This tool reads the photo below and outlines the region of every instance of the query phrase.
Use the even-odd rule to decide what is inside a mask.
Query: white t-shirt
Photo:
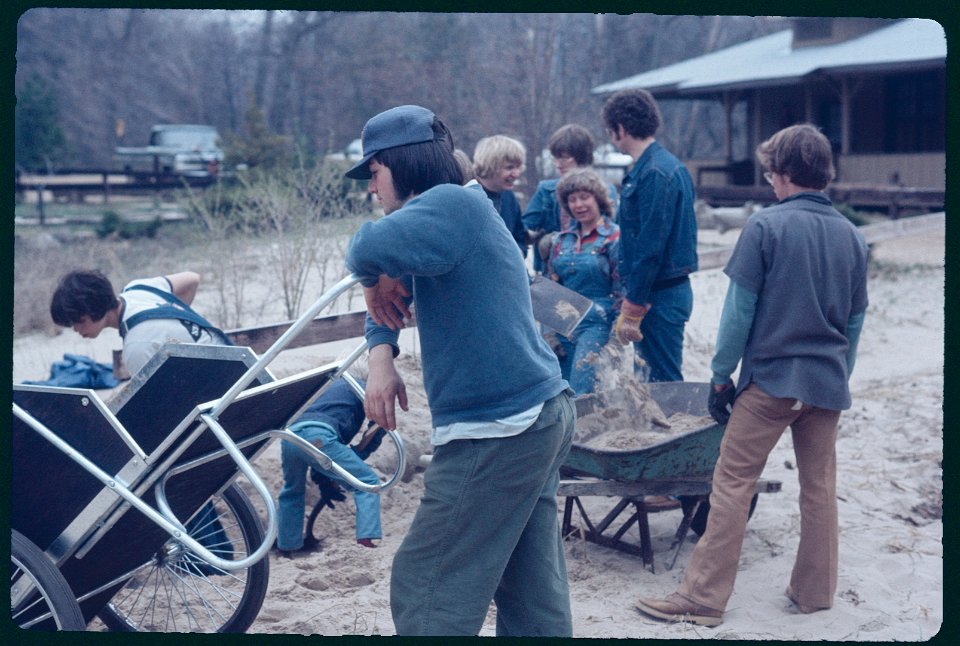
[[[531,426],[541,413],[545,402],[541,402],[533,407],[502,419],[491,422],[457,422],[447,425],[434,428],[431,439],[431,445],[440,446],[453,440],[466,439],[478,439],[511,437],[519,434]]]
[[[195,343],[215,345],[220,342],[205,331],[201,331],[199,337],[196,341],[180,320],[172,319],[152,319],[141,322],[129,330],[124,338],[122,354],[124,364],[131,375],[135,375],[158,350],[167,342]],[[168,303],[159,296],[144,290],[133,290],[121,294],[120,298],[123,302],[122,323],[126,322],[135,314],[158,307]],[[173,294],[171,284],[164,276],[134,280],[127,284],[124,289],[137,284],[147,285]]]

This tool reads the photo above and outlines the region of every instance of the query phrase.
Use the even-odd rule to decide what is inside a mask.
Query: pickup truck
[[[224,151],[218,146],[219,136],[215,127],[207,125],[169,124],[152,126],[148,147],[118,147],[115,151],[115,158],[124,172],[134,175],[147,176],[170,175],[192,177],[212,177],[217,175],[224,158]]]

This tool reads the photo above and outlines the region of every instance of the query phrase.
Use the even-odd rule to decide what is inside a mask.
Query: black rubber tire
[[[171,539],[155,558],[126,583],[98,615],[110,630],[125,632],[245,632],[257,617],[265,597],[269,581],[269,558],[265,557],[247,569],[232,573],[213,568],[185,549],[172,559],[167,556],[167,548],[178,544]],[[237,485],[231,485],[222,495],[212,500],[218,517],[233,542],[233,559],[243,558],[260,546],[265,538],[263,526],[250,500]],[[176,600],[175,607],[160,608],[170,597]],[[216,595],[203,597],[203,589],[214,590]],[[198,529],[191,533],[194,539],[203,531]],[[168,594],[172,588],[176,588],[175,594]]]
[[[67,631],[84,631],[86,627],[79,605],[69,585],[53,562],[31,541],[15,530],[11,532],[11,598],[19,586],[32,585],[37,590],[16,607],[11,609],[13,620],[22,628],[29,628],[32,620],[49,612],[52,616],[53,622],[45,620],[36,624],[35,629]]]

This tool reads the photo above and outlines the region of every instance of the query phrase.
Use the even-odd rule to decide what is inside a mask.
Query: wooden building
[[[781,128],[800,122],[810,122],[820,127],[834,145],[838,188],[888,190],[895,187],[938,196],[942,206],[945,179],[946,81],[946,38],[942,26],[931,19],[823,18],[794,18],[792,28],[681,62],[596,87],[591,92],[602,95],[628,88],[645,88],[660,100],[705,100],[721,102],[725,110],[724,158],[684,160],[701,186],[761,186],[763,181],[753,155],[756,145]]]

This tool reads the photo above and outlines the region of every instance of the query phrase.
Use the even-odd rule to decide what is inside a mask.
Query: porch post
[[[747,116],[750,124],[749,131],[749,139],[748,154],[752,157],[756,148],[762,140],[761,129],[762,120],[761,116],[762,108],[762,95],[757,89],[751,91],[750,104],[753,112]],[[759,164],[754,164],[754,186],[760,184],[763,170]]]
[[[848,155],[850,151],[850,128],[851,106],[851,90],[848,76],[844,75],[841,80],[841,155]]]
[[[725,158],[728,164],[733,162],[732,139],[732,116],[733,102],[731,94],[728,90],[723,93],[723,101],[725,118],[724,129],[724,142]]]

